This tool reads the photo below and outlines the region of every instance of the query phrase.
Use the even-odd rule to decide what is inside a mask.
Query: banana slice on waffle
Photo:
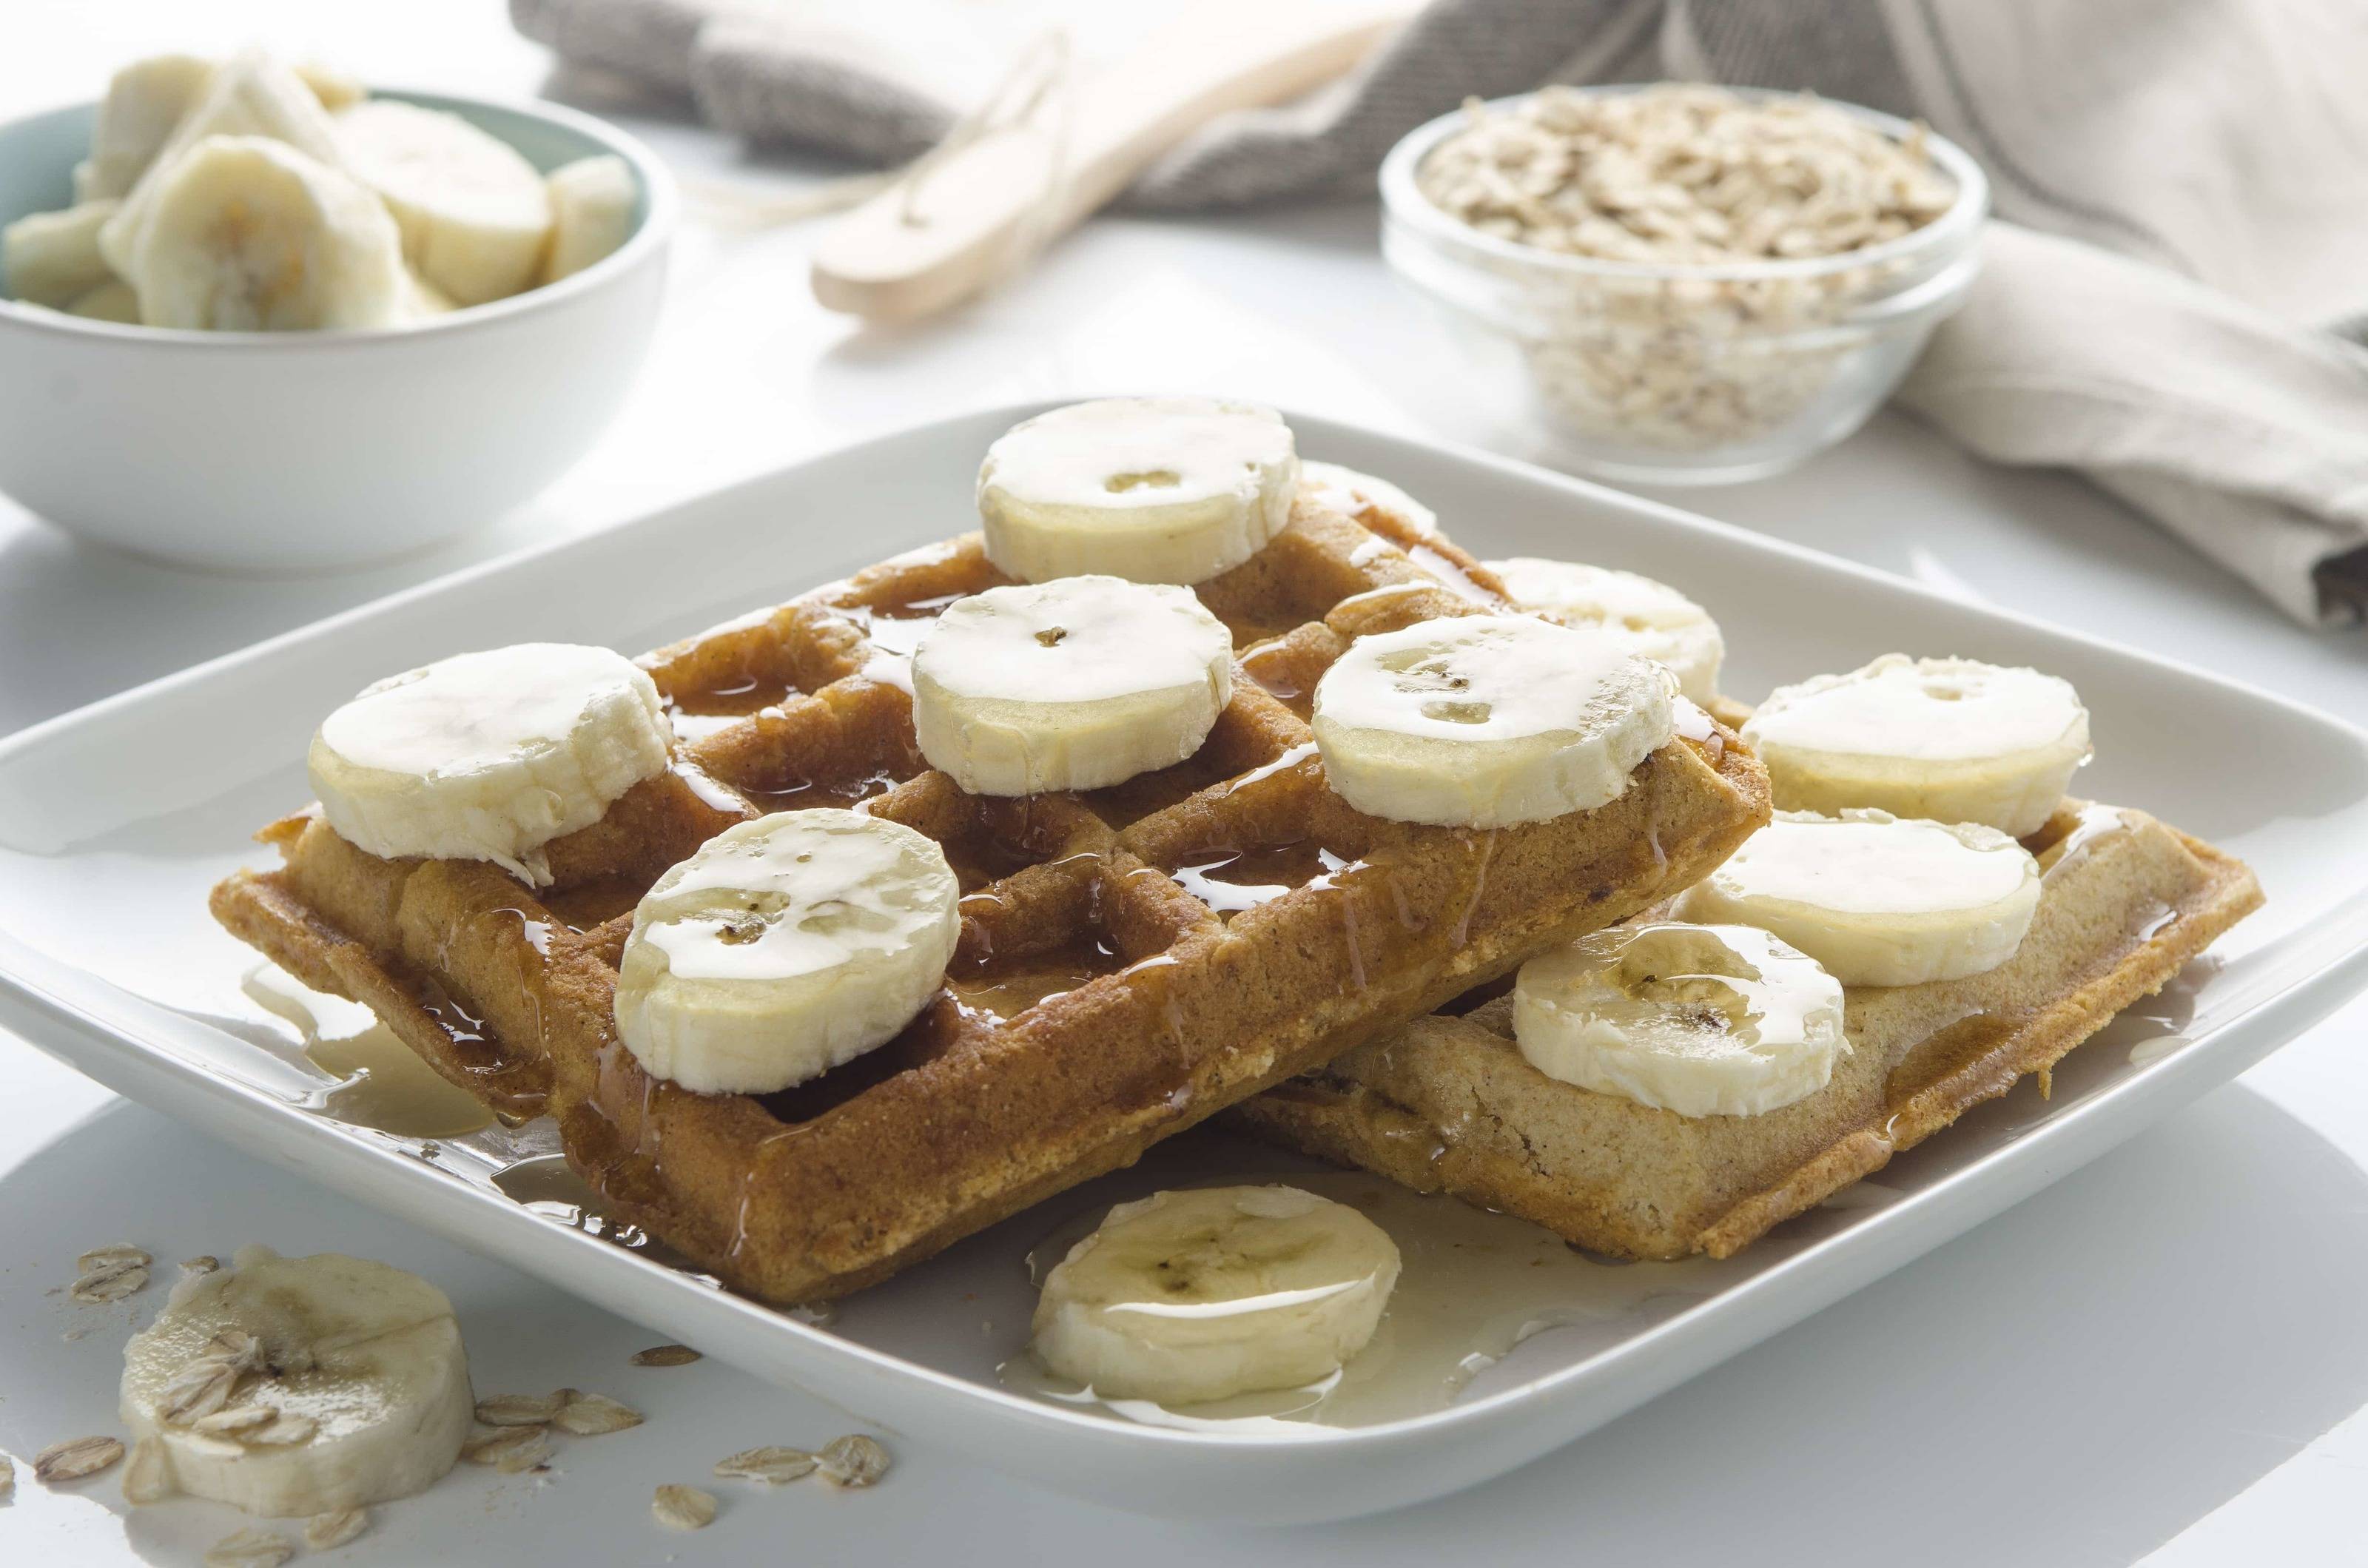
[[[308,774],[331,828],[356,846],[384,858],[425,857],[489,860],[538,886],[551,881],[541,849],[553,838],[589,825],[632,787],[669,766],[668,727],[651,677],[630,661],[607,648],[532,642],[457,656],[375,683],[324,721],[308,753]]]
[[[1570,629],[1525,616],[1475,615],[1442,618],[1360,639],[1325,673],[1315,690],[1313,727],[1331,787],[1359,812],[1421,824],[1492,827],[1538,821],[1603,805],[1625,790],[1632,770],[1672,734],[1672,679],[1662,666],[1637,656],[1605,633]]]
[[[1524,1057],[1549,1077],[1688,1117],[1759,1115],[1782,1108],[1824,1087],[1850,1047],[1844,1036],[1843,987],[1813,959],[1767,931],[1746,926],[1702,926],[1665,921],[1613,927],[1531,960],[1519,972],[1511,1004],[1516,1040]]]
[[[1353,1208],[1292,1187],[1270,1185],[1169,1191],[1118,1207],[1047,1276],[1033,1319],[1033,1349],[1047,1367],[1106,1397],[1190,1404],[1251,1392],[1305,1386],[1332,1375],[1372,1337],[1400,1271],[1399,1251],[1385,1233]]]
[[[189,329],[290,330],[384,327],[402,319],[406,295],[397,233],[380,201],[345,175],[280,142],[262,137],[210,136],[176,155],[150,200],[131,272],[147,324]]]
[[[2014,838],[1987,825],[1897,818],[1878,810],[1849,810],[1834,817],[1786,811],[1744,843],[1714,873],[1682,894],[1674,908],[1679,919],[1704,924],[1743,924],[1766,929],[1814,958],[1843,985],[1896,986],[1961,978],[1992,970],[2015,955],[2039,902],[2041,880],[2036,861]]]
[[[552,227],[552,204],[542,176],[517,150],[454,114],[382,99],[364,101],[334,117],[334,131],[347,169],[381,199],[401,231],[404,256],[426,279],[463,307],[518,293],[534,283]]]
[[[987,556],[999,570],[1031,583],[1080,574],[1106,574],[1144,583],[1196,584],[1243,562],[1287,525],[1300,477],[1291,430],[1273,411],[1253,405],[1200,398],[1115,398],[1056,409],[1018,425],[991,446],[979,474],[977,495]]]
[[[619,1037],[648,1073],[700,1093],[769,1093],[804,1082],[888,1041],[905,1027],[939,990],[960,933],[958,882],[938,844],[901,824],[847,810],[819,809],[778,813],[733,826],[662,876],[638,906],[620,967],[613,1007]]]
[[[1848,674],[1825,676],[1772,691],[1742,729],[1743,735],[1768,765],[1776,804],[1786,809],[1828,812],[1850,807],[1877,808],[1901,816],[1984,824],[2020,837],[2036,832],[2055,811],[2074,773],[2090,756],[2089,715],[2070,683],[2027,667],[2009,668],[1962,659],[1917,659],[1893,653]]]
[[[1229,631],[1188,589],[1099,575],[994,588],[955,602],[922,639],[912,660],[915,724],[927,760],[973,794],[1012,796],[1100,788],[1182,761],[1198,750],[1231,695],[1232,642]]]
[[[473,1403],[463,1346],[449,1300],[430,1283],[386,1264],[336,1255],[288,1257],[255,1247],[239,1254],[232,1267],[185,1278],[154,1323],[126,1345],[120,1413],[135,1442],[124,1485],[133,1501],[150,1501],[177,1491],[272,1517],[302,1517],[372,1504],[420,1493],[452,1468],[473,1421]]]
[[[1625,641],[1633,649],[1668,666],[1679,679],[1682,695],[1700,704],[1714,699],[1725,648],[1719,627],[1703,608],[1665,583],[1634,573],[1543,558],[1520,557],[1485,562],[1504,582],[1508,595],[1525,609],[1553,612],[1568,623],[1596,626]]]
[[[1330,509],[1359,519],[1370,513],[1381,513],[1407,529],[1421,534],[1437,534],[1440,525],[1436,512],[1396,485],[1383,479],[1335,463],[1302,460],[1299,492]]]

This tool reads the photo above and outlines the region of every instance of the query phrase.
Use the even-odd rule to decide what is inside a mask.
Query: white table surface
[[[1009,1483],[907,1437],[891,1486],[841,1498],[810,1486],[732,1505],[700,1536],[661,1536],[646,1518],[647,1488],[755,1441],[821,1442],[847,1421],[710,1363],[663,1374],[605,1371],[651,1336],[518,1274],[323,1193],[113,1096],[15,1040],[0,1039],[0,1449],[19,1460],[16,1501],[0,1506],[0,1562],[181,1563],[228,1525],[148,1510],[128,1524],[111,1482],[51,1493],[30,1483],[29,1453],[60,1437],[108,1429],[120,1341],[157,1294],[112,1309],[74,1308],[57,1290],[75,1250],[128,1235],[166,1258],[263,1240],[292,1252],[333,1246],[422,1269],[459,1302],[481,1389],[606,1386],[650,1412],[648,1426],[587,1447],[540,1485],[471,1471],[402,1509],[468,1508],[461,1561],[511,1562],[579,1537],[593,1562],[915,1561],[1348,1563],[1791,1561],[2035,1564],[2368,1562],[2368,1004],[2356,1003],[2233,1085],[1953,1244],[1555,1456],[1462,1497],[1354,1524],[1269,1533],[1146,1523]],[[1098,221],[1004,293],[928,327],[867,333],[814,307],[803,288],[804,231],[684,233],[662,339],[628,409],[592,457],[540,501],[471,540],[390,568],[274,583],[182,574],[78,547],[0,500],[0,733],[482,558],[606,522],[862,435],[996,400],[1120,389],[1220,391],[1439,437],[1506,445],[1447,344],[1383,274],[1365,205],[1198,222]],[[2305,632],[2131,514],[2075,481],[1986,468],[1905,420],[1888,417],[1793,475],[1667,498],[1943,586],[2249,679],[2355,719],[2368,716],[2368,637]],[[263,40],[403,84],[525,96],[546,87],[548,57],[510,33],[497,0],[14,1],[0,67],[0,117],[92,96],[113,64],[142,51]],[[571,94],[644,131],[684,174],[789,184],[816,172],[786,160],[760,163],[653,107],[604,104],[579,82]],[[404,1531],[389,1523],[378,1559],[401,1562]]]

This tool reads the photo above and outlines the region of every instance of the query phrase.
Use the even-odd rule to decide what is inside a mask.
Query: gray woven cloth
[[[1974,299],[1941,332],[1901,394],[1906,403],[1986,458],[2078,468],[2243,576],[2289,614],[2310,624],[2356,619],[2368,601],[2368,355],[2343,339],[2368,328],[2368,5],[2335,0],[1434,0],[1353,75],[1296,105],[1227,115],[1163,157],[1126,195],[1135,208],[1183,210],[1370,193],[1380,159],[1403,132],[1472,97],[1503,96],[1550,81],[1702,80],[1804,89],[1927,120],[1984,163],[2000,217]],[[510,0],[517,27],[565,57],[689,99],[711,123],[757,142],[804,144],[881,164],[915,156],[990,92],[1021,50],[1056,20],[1070,25],[1087,58],[1127,41],[1107,2],[1056,0]]]

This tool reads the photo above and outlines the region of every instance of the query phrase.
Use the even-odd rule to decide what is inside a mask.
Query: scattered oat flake
[[[801,1449],[781,1446],[764,1446],[743,1450],[717,1462],[712,1472],[720,1478],[752,1480],[772,1485],[780,1485],[811,1473],[817,1468],[817,1456]]]
[[[221,1267],[220,1260],[212,1255],[199,1255],[180,1261],[177,1267],[186,1275],[196,1276],[216,1271]]]
[[[651,1347],[636,1353],[631,1358],[634,1365],[648,1367],[671,1367],[689,1364],[702,1358],[702,1353],[686,1346],[676,1344],[669,1344]]]
[[[268,1425],[279,1414],[274,1407],[257,1403],[222,1409],[190,1423],[197,1432],[217,1435],[235,1434]]]
[[[159,1414],[167,1422],[191,1422],[224,1408],[242,1373],[241,1367],[222,1356],[202,1356],[188,1364],[168,1381],[160,1397]]]
[[[890,1467],[890,1456],[882,1445],[869,1436],[855,1434],[840,1437],[825,1446],[817,1458],[817,1467],[825,1479],[836,1485],[848,1488],[868,1487],[882,1477]]]
[[[124,1445],[114,1437],[92,1436],[60,1442],[40,1451],[35,1458],[35,1478],[44,1485],[75,1481],[105,1470],[121,1460],[125,1452]]]
[[[156,1437],[140,1438],[131,1449],[121,1483],[122,1494],[127,1502],[136,1506],[154,1503],[172,1494],[174,1487],[167,1469],[163,1443]]]
[[[349,1543],[365,1531],[371,1521],[370,1511],[364,1507],[349,1507],[314,1516],[307,1521],[303,1534],[304,1545],[313,1551],[324,1551]]]
[[[697,1530],[712,1522],[717,1514],[718,1501],[712,1494],[689,1485],[670,1483],[656,1487],[652,1506],[653,1515],[660,1525],[677,1530]]]
[[[69,1292],[75,1301],[86,1304],[103,1304],[121,1300],[143,1289],[149,1281],[149,1272],[143,1254],[140,1259],[120,1257],[101,1262],[90,1267],[74,1280]]]
[[[290,1446],[305,1441],[316,1432],[319,1424],[313,1416],[282,1411],[267,1426],[239,1434],[246,1443],[258,1446]]]
[[[578,1392],[561,1408],[554,1419],[555,1425],[565,1431],[577,1436],[597,1436],[620,1431],[642,1424],[643,1417],[637,1412],[619,1402],[600,1394]]]
[[[76,1264],[78,1271],[88,1273],[106,1264],[127,1263],[144,1267],[154,1262],[151,1255],[144,1250],[128,1244],[115,1244],[85,1251],[77,1257]]]
[[[15,1463],[5,1455],[0,1455],[0,1502],[12,1498],[15,1488]]]
[[[204,1568],[279,1568],[294,1555],[294,1545],[288,1539],[274,1532],[250,1528],[221,1540],[203,1557]]]
[[[538,1426],[550,1423],[559,1413],[565,1402],[560,1393],[548,1395],[501,1394],[480,1400],[475,1404],[476,1418],[484,1425],[506,1427]]]
[[[549,1440],[542,1428],[535,1426],[500,1428],[492,1433],[470,1438],[462,1446],[460,1457],[470,1462],[507,1468],[506,1461],[521,1453],[532,1454],[518,1468],[529,1468],[549,1453]]]
[[[262,1358],[261,1345],[248,1331],[233,1326],[223,1328],[209,1340],[204,1353],[206,1357],[226,1361],[235,1368],[245,1369],[259,1364]]]

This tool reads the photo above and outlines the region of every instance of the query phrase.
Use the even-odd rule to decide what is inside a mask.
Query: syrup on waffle
[[[913,738],[907,656],[932,617],[955,598],[1002,583],[973,535],[915,553],[649,655],[643,661],[677,717],[677,764],[619,800],[601,821],[547,846],[553,884],[538,892],[484,862],[381,859],[347,844],[310,812],[265,829],[285,864],[221,883],[211,903],[222,923],[310,984],[368,1003],[437,1069],[506,1116],[554,1115],[569,1161],[614,1210],[750,1294],[782,1302],[824,1299],[873,1281],[1053,1192],[1133,1160],[1147,1145],[1499,976],[1544,947],[1632,915],[1706,873],[1768,817],[1767,779],[1758,762],[1699,710],[1602,809],[1495,832],[1417,826],[1358,814],[1327,789],[1306,722],[1316,679],[1356,635],[1506,605],[1494,576],[1450,542],[1370,510],[1356,521],[1303,494],[1290,527],[1247,562],[1195,589],[1241,649],[1232,699],[1194,757],[1103,791],[1008,800],[968,797],[921,761]],[[962,937],[942,993],[899,1037],[848,1064],[775,1096],[700,1096],[649,1077],[615,1039],[614,980],[635,903],[659,874],[726,825],[768,811],[860,802],[939,842],[963,886]]]
[[[1687,1117],[1547,1077],[1515,1046],[1508,997],[1419,1019],[1230,1112],[1236,1124],[1300,1150],[1531,1220],[1592,1251],[1638,1259],[1730,1255],[2032,1074],[2042,1074],[2123,1008],[2159,989],[2261,899],[2257,881],[2242,863],[2138,812],[2069,802],[2027,844],[2044,868],[2039,908],[2016,955],[2000,968],[1964,979],[1845,992],[1845,1029],[1852,1048],[1824,1089],[1766,1115]]]

